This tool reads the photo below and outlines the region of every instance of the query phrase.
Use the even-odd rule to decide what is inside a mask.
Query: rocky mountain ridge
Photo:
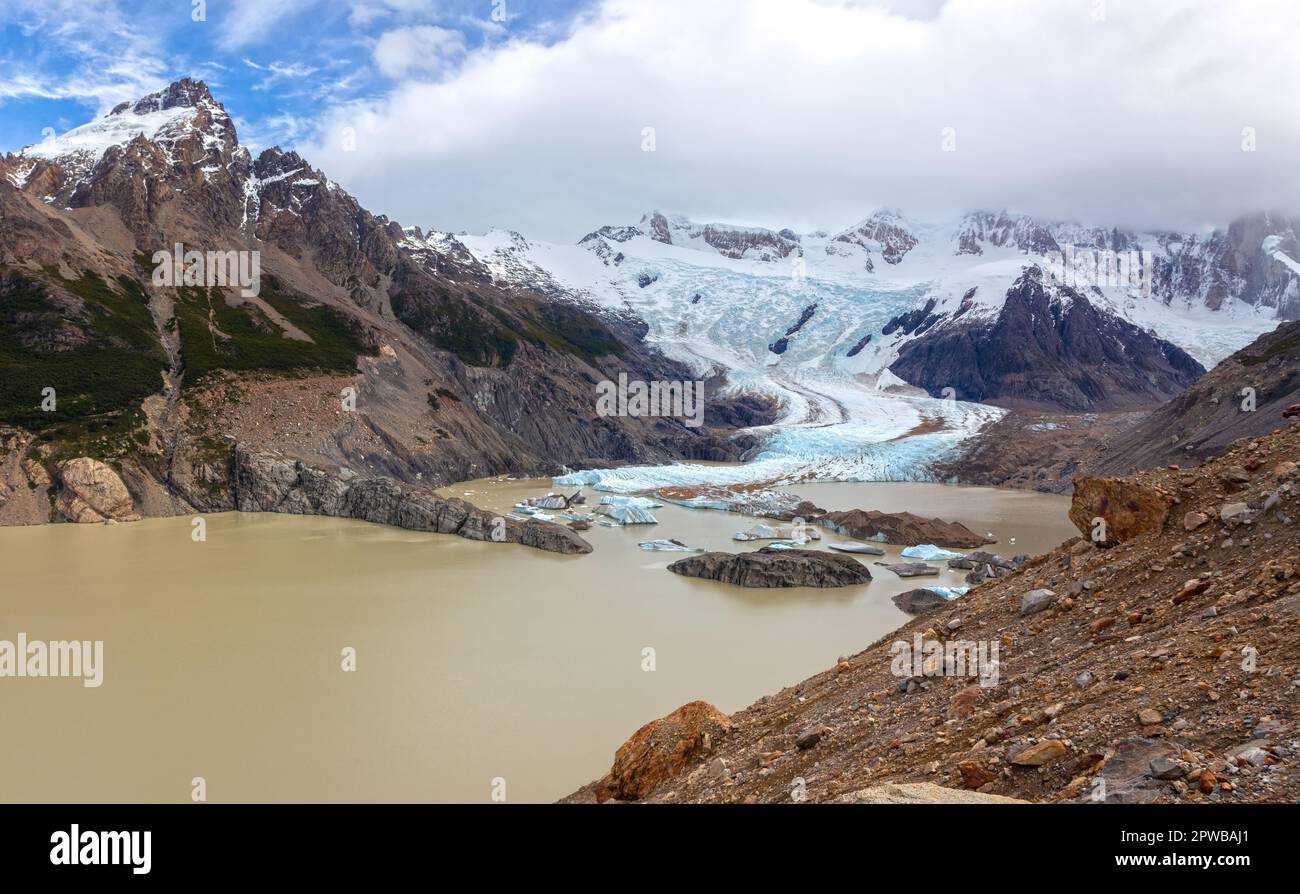
[[[693,428],[672,417],[605,417],[595,414],[595,385],[603,379],[686,380],[688,371],[645,345],[635,318],[554,300],[553,296],[498,281],[470,256],[425,246],[412,252],[402,226],[369,210],[296,153],[270,148],[253,158],[240,143],[231,118],[201,81],[184,79],[84,126],[0,160],[0,423],[13,427],[6,442],[58,482],[57,465],[80,455],[114,464],[146,514],[168,514],[230,504],[231,494],[207,472],[230,459],[227,435],[260,441],[267,419],[283,419],[282,446],[292,460],[428,485],[507,472],[541,473],[597,463],[736,458],[746,445],[729,439],[737,424],[771,421],[772,407],[761,400],[709,399],[704,427]],[[255,297],[241,297],[238,289],[179,284],[175,289],[152,286],[154,255],[178,244],[186,250],[260,253],[261,289]],[[0,523],[47,521],[51,509],[24,499],[0,504]],[[37,486],[13,463],[8,492]],[[57,392],[57,411],[41,409],[44,388]]]
[[[946,388],[954,398],[1022,407],[1042,407],[1074,411],[1112,410],[1158,403],[1176,395],[1202,375],[1205,369],[1184,351],[1119,318],[1098,310],[1080,291],[1050,281],[1036,265],[1027,269],[1008,291],[1005,302],[994,320],[929,317],[912,329],[921,336],[905,344],[889,371],[936,396],[943,396]]]
[[[1044,220],[1008,212],[973,211],[952,225],[911,221],[897,209],[882,208],[872,212],[862,222],[829,236],[823,231],[801,234],[792,230],[697,222],[656,210],[645,214],[636,225],[609,225],[589,233],[580,243],[609,260],[617,254],[609,243],[625,243],[639,235],[661,243],[713,252],[729,258],[778,262],[819,252],[830,256],[852,251],[866,273],[875,272],[877,260],[897,267],[918,244],[931,243],[931,251],[952,256],[980,257],[995,249],[1012,250],[1033,261],[1070,252],[1152,252],[1152,298],[1164,304],[1220,310],[1235,302],[1275,311],[1280,320],[1300,317],[1300,221],[1282,213],[1263,211],[1238,218],[1209,233],[1137,230]]]

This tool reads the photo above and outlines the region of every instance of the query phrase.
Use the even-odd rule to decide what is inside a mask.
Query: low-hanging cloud
[[[1300,82],[1290,44],[1300,29],[1300,5],[1280,0],[1226,3],[1215,0],[952,0],[937,2],[798,0],[604,0],[558,40],[507,39],[466,52],[455,69],[430,76],[406,55],[397,69],[409,75],[378,99],[329,108],[306,155],[368,204],[405,223],[474,230],[505,225],[539,238],[571,240],[604,223],[632,222],[651,206],[700,218],[800,228],[845,226],[882,204],[925,218],[1004,207],[1045,217],[1141,227],[1200,228],[1258,209],[1300,210],[1294,160],[1300,153],[1300,122],[1292,107]]]

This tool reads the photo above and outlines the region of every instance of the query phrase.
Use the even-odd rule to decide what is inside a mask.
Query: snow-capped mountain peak
[[[29,162],[20,175],[25,182],[37,161],[53,162],[61,167],[68,183],[74,186],[88,178],[110,149],[143,140],[167,150],[170,160],[196,161],[196,152],[215,165],[224,163],[239,144],[235,128],[224,107],[214,99],[204,83],[186,78],[136,101],[121,103],[105,116],[22,149],[18,157]]]

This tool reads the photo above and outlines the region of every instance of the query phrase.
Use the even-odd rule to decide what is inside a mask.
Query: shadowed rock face
[[[1127,429],[1113,435],[1090,468],[1105,474],[1127,474],[1133,470],[1171,464],[1193,465],[1218,454],[1238,439],[1262,436],[1285,424],[1284,410],[1300,401],[1300,322],[1285,323],[1229,357],[1179,395],[1149,413]]]
[[[1150,406],[1176,395],[1204,373],[1203,367],[1181,349],[1112,314],[1099,310],[1080,292],[1063,285],[1045,283],[1043,273],[1036,267],[1028,269],[1007,293],[1003,307],[994,320],[965,320],[936,323],[921,337],[904,344],[890,370],[904,380],[940,398],[945,388],[955,389],[957,399],[990,402],[1008,406],[1083,411],[1121,409]]]
[[[869,570],[850,556],[799,549],[774,549],[767,547],[757,551],[737,554],[712,552],[679,560],[668,566],[668,570],[680,575],[708,579],[750,588],[816,587],[837,587],[864,584],[872,579]]]
[[[429,489],[415,487],[387,478],[373,478],[350,481],[278,456],[236,450],[233,471],[235,505],[238,510],[345,517],[413,530],[456,535],[473,540],[514,543],[568,555],[590,553],[593,548],[574,531],[562,526],[533,519],[522,521],[482,510],[463,500],[442,498]]]

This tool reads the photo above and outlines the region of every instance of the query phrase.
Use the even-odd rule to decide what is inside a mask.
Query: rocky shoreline
[[[271,452],[251,451],[236,445],[225,461],[207,469],[208,477],[197,483],[210,486],[192,491],[206,496],[155,514],[164,515],[227,511],[264,512],[349,518],[411,530],[453,535],[486,542],[517,544],[564,555],[590,554],[593,547],[572,529],[558,524],[485,511],[461,499],[441,497],[431,488],[412,485],[388,477],[359,477],[343,469],[327,470]],[[51,464],[53,469],[30,457],[20,465],[28,483],[27,496],[33,506],[48,506],[46,519],[82,524],[131,522],[149,513],[142,511],[116,468],[87,456]]]
[[[568,802],[600,801],[770,803],[859,800],[858,793],[893,785],[932,784],[931,799],[959,800],[965,791],[1035,802],[1293,802],[1300,799],[1300,748],[1294,704],[1300,665],[1300,423],[1264,437],[1236,442],[1227,453],[1191,471],[1175,466],[1122,479],[1080,479],[1071,513],[1083,536],[1008,569],[816,675],[728,716],[705,704],[646,725],[621,748],[609,774],[563,799]],[[974,676],[951,663],[952,652],[974,644],[992,654],[992,673]],[[937,658],[899,664],[899,644],[938,647]],[[1092,539],[1102,519],[1107,537]]]

